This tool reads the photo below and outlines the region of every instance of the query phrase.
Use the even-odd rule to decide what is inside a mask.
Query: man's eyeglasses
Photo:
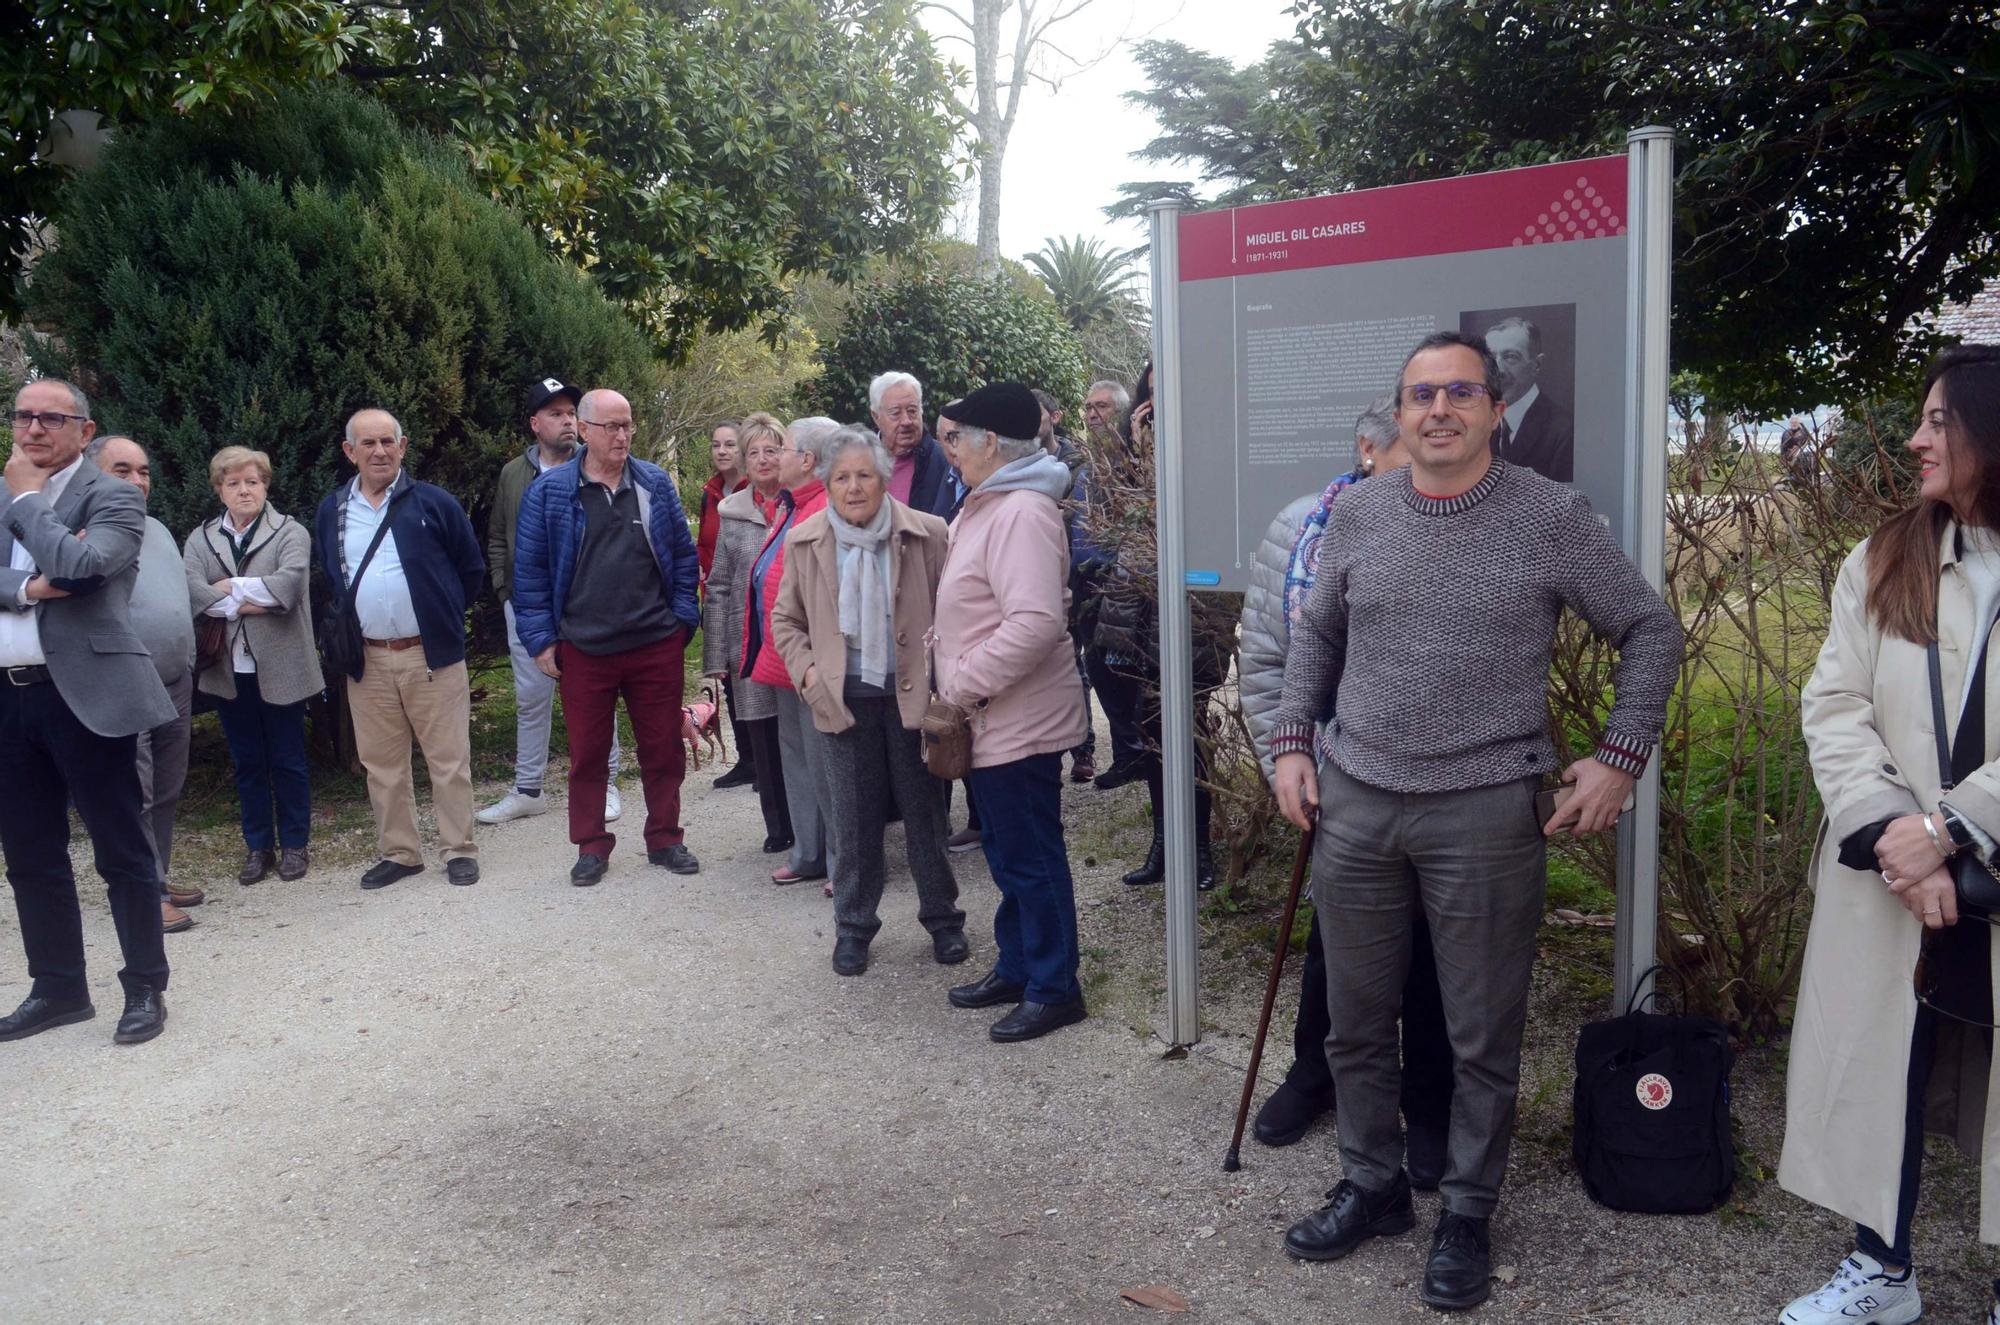
[[[582,426],[601,428],[608,433],[630,435],[635,431],[635,423],[628,421],[604,423],[592,420],[578,420]]]
[[[87,421],[89,416],[49,411],[38,411],[15,409],[11,415],[14,429],[25,430],[31,427],[38,421],[46,431],[58,431],[70,423]]]
[[[1474,382],[1452,382],[1443,384],[1416,383],[1403,386],[1399,398],[1404,409],[1424,409],[1432,406],[1438,394],[1442,392],[1453,407],[1468,408],[1491,396],[1486,384]]]

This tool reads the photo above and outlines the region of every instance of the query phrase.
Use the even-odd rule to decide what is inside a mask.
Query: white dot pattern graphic
[[[1572,187],[1565,188],[1511,240],[1513,246],[1571,241],[1625,235],[1624,223],[1586,176],[1577,176]]]

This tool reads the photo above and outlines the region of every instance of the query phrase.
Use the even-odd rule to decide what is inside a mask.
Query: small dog
[[[703,746],[727,760],[727,748],[721,722],[721,699],[714,681],[704,681],[701,689],[705,699],[694,704],[683,706],[683,738],[689,747],[691,768],[701,768]]]

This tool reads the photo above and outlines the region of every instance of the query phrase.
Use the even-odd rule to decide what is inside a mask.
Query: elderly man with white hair
[[[425,869],[412,779],[411,740],[421,746],[427,765],[449,883],[464,886],[480,879],[473,825],[469,724],[470,700],[465,655],[465,611],[486,576],[479,540],[459,502],[441,487],[412,479],[403,466],[409,442],[399,422],[386,409],[364,408],[347,420],[343,450],[358,475],[329,493],[317,509],[313,541],[324,571],[358,624],[365,646],[345,685],[359,756],[366,772],[381,859],[360,878],[363,889],[381,888]]]
[[[623,693],[634,730],[646,809],[644,841],[648,863],[685,876],[699,872],[699,862],[685,844],[680,815],[686,756],[681,740],[685,650],[698,626],[698,554],[675,484],[665,469],[630,455],[635,426],[631,404],[617,391],[598,389],[585,393],[576,410],[583,444],[574,458],[536,477],[523,499],[516,537],[514,599],[518,636],[543,672],[560,682],[570,750],[569,836],[580,852],[570,874],[573,886],[592,886],[604,876],[615,841],[605,824],[606,777],[617,699]]]
[[[893,462],[887,492],[911,509],[949,519],[964,492],[943,449],[925,427],[922,383],[908,372],[890,371],[874,377],[869,386],[869,405],[875,427]]]

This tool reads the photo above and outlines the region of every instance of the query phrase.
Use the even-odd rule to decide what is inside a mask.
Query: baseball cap
[[[583,391],[579,388],[568,385],[553,377],[546,377],[535,382],[527,389],[524,399],[524,414],[532,416],[557,396],[566,396],[574,406],[579,404]]]

